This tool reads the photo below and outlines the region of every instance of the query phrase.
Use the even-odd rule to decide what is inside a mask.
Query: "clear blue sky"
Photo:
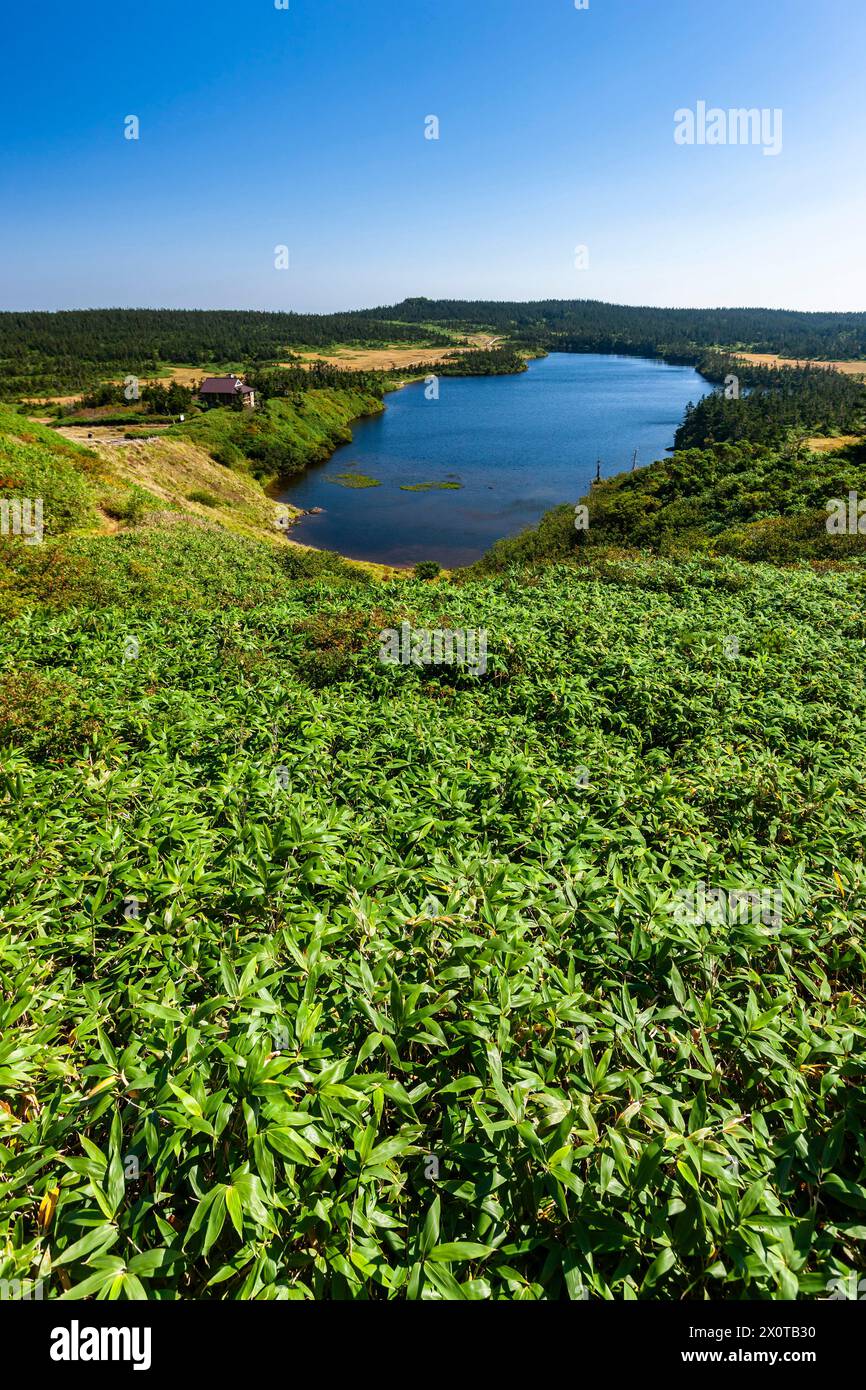
[[[857,0],[596,0],[579,12],[571,0],[291,0],[285,12],[268,0],[139,0],[138,4],[45,2],[20,6],[4,21],[0,164],[0,307],[14,309],[106,306],[247,307],[323,311],[393,302],[409,295],[512,298],[595,297],[623,302],[865,309],[866,2]],[[783,109],[783,151],[774,159],[755,146],[678,147],[673,140],[674,112],[703,100],[711,106]],[[424,140],[424,118],[439,116],[440,140]],[[140,117],[140,140],[123,139],[127,115]],[[290,247],[289,271],[273,268],[277,244]],[[589,270],[575,269],[575,246],[589,247]]]

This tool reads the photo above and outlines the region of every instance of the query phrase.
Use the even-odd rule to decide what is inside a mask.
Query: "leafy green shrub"
[[[15,595],[56,608],[80,607],[86,609],[129,603],[214,609],[228,603],[248,607],[280,593],[287,583],[281,553],[265,542],[255,542],[178,514],[176,523],[163,516],[160,524],[141,527],[112,536],[91,536],[35,547],[0,545],[0,562],[5,561],[7,611],[16,611],[21,602],[12,600]]]
[[[338,576],[287,579],[278,548],[240,547],[210,528],[181,525],[71,547],[114,608],[31,612],[0,627],[0,710],[5,747],[0,774],[0,1128],[3,1138],[0,1246],[23,1278],[45,1261],[50,1296],[221,1299],[476,1299],[824,1297],[829,1280],[862,1266],[862,1209],[866,1196],[863,1084],[866,883],[861,769],[866,759],[861,576],[697,560],[686,564],[621,557],[613,583],[574,563],[440,587],[409,579],[377,586]],[[451,685],[378,663],[378,632],[408,619],[414,627],[485,627],[502,678]],[[780,923],[681,921],[671,904],[700,880],[730,890],[766,884],[783,896]],[[47,731],[73,685],[81,701],[64,751],[48,748]]]
[[[133,525],[138,525],[148,513],[164,508],[166,504],[150,492],[136,484],[126,487],[112,487],[103,492],[101,499],[103,509],[108,515]]]
[[[53,758],[82,746],[95,734],[98,724],[88,712],[75,687],[68,679],[46,676],[27,667],[0,672],[0,746],[11,744],[26,751],[34,760],[49,755]]]
[[[121,411],[102,411],[96,410],[83,412],[68,407],[61,411],[60,421],[65,426],[76,426],[84,428],[92,426],[108,426],[118,428],[139,425],[145,421],[150,424],[161,423],[169,423],[169,417],[159,416],[150,416],[140,409]]]
[[[294,545],[288,545],[278,551],[276,561],[282,574],[290,579],[311,578],[322,576],[340,577],[350,582],[352,587],[371,584],[366,572],[356,565],[333,552],[308,549]]]
[[[423,580],[432,580],[437,578],[441,572],[441,568],[440,564],[434,561],[422,561],[415,565],[413,572],[416,579]]]
[[[44,427],[29,421],[7,408],[0,407],[0,499],[42,499],[44,535],[56,535],[94,525],[96,521],[93,484],[88,476],[95,473],[96,456],[63,440],[58,440]]]

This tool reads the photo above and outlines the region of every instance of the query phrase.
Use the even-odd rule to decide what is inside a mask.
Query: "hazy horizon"
[[[433,295],[405,296],[401,301],[334,305],[327,308],[296,309],[292,307],[243,304],[226,304],[204,305],[197,303],[172,305],[135,303],[75,304],[56,308],[15,305],[0,309],[0,312],[17,314],[38,313],[137,311],[164,312],[261,313],[295,313],[307,316],[327,317],[334,314],[372,311],[381,308],[392,308],[413,299],[428,299],[434,303]],[[480,299],[445,293],[435,297],[435,301],[449,301],[468,304],[479,303],[511,303],[522,305],[537,303],[566,303],[581,302],[607,304],[620,308],[665,310],[680,312],[728,312],[743,311],[824,315],[865,314],[866,309],[802,308],[796,304],[773,306],[766,304],[681,304],[615,301],[583,296],[548,296],[541,298],[490,295]]]

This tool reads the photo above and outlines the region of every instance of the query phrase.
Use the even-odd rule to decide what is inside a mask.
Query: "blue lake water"
[[[423,382],[387,394],[385,415],[353,425],[354,442],[340,448],[332,458],[282,486],[278,498],[299,508],[323,507],[322,515],[303,517],[289,532],[293,539],[354,558],[406,566],[430,558],[450,568],[474,562],[500,537],[513,535],[536,523],[547,510],[563,502],[576,503],[589,489],[600,458],[603,477],[631,468],[635,449],[641,466],[666,456],[689,401],[698,401],[710,388],[694,369],[631,356],[559,353],[531,363],[526,373],[513,376],[439,379],[439,400],[428,400]],[[382,486],[348,489],[332,479],[355,468]],[[458,490],[403,491],[400,486],[434,482],[459,482]]]

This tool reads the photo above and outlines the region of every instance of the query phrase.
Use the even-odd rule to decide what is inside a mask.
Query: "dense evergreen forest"
[[[324,361],[316,361],[306,367],[299,360],[297,364],[276,366],[254,365],[244,373],[244,378],[263,401],[276,397],[295,397],[311,391],[335,389],[349,389],[373,395],[380,399],[386,391],[387,377],[383,372],[358,370],[337,366]]]
[[[514,348],[498,348],[494,347],[450,356],[434,367],[422,364],[411,365],[401,370],[402,375],[425,375],[433,371],[440,377],[457,377],[503,375],[519,373],[526,370],[526,359]]]
[[[751,365],[720,353],[711,353],[701,360],[700,369],[709,379],[721,383],[714,392],[688,408],[674,441],[677,449],[702,448],[712,443],[749,441],[759,444],[781,443],[792,429],[828,435],[848,434],[866,429],[866,388],[860,381],[830,368],[802,367],[767,368]],[[739,394],[728,399],[723,382],[734,377]]]
[[[508,337],[513,347],[548,350],[622,352],[692,362],[707,348],[721,346],[815,358],[857,358],[866,354],[866,315],[747,309],[670,309],[613,305],[591,300],[520,302],[436,300],[415,298],[394,306],[326,315],[244,311],[109,309],[0,314],[0,399],[57,394],[89,389],[107,376],[128,372],[153,375],[163,363],[184,363],[209,368],[216,365],[275,362],[300,347],[324,350],[340,344],[405,344],[446,347],[454,336],[482,327]]]
[[[414,325],[386,324],[368,316],[352,314],[312,315],[243,311],[215,311],[100,309],[51,313],[0,313],[0,399],[16,399],[22,395],[56,394],[89,388],[104,377],[125,372],[153,375],[163,363],[184,363],[207,368],[220,364],[275,360],[297,347],[323,348],[346,342],[368,345],[397,342],[440,346],[442,334],[421,331]]]
[[[764,351],[799,357],[857,358],[866,354],[866,313],[816,313],[756,308],[673,309],[617,305],[591,300],[519,302],[408,299],[398,306],[375,308],[358,316],[391,322],[448,325],[460,332],[481,326],[509,336],[520,344],[574,351],[613,351],[651,355],[685,353],[691,361],[695,348],[725,345],[757,352]]]

